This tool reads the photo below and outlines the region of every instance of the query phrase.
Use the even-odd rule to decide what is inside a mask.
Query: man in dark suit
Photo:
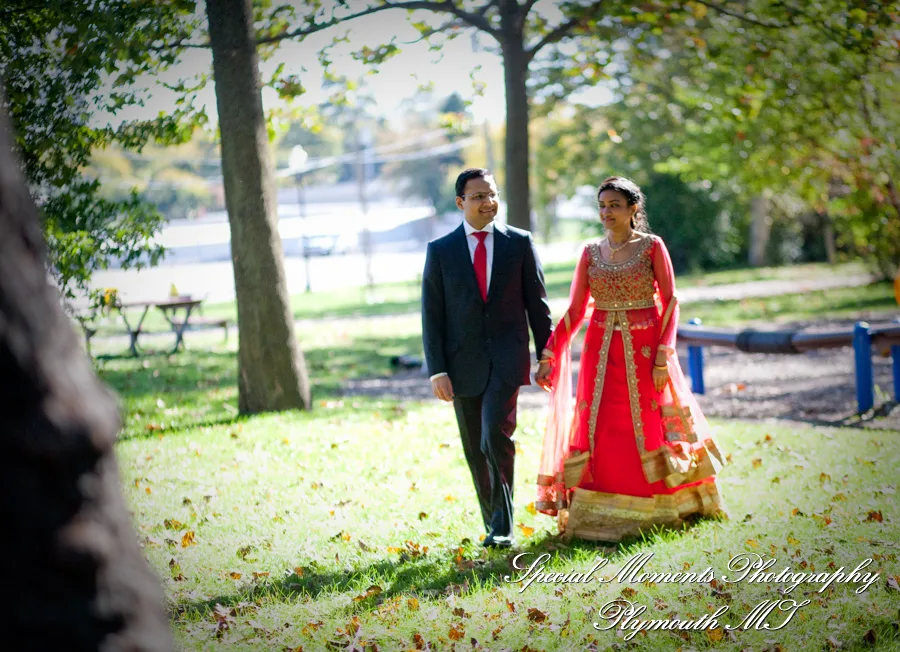
[[[461,173],[456,182],[456,203],[465,216],[462,224],[452,232],[429,243],[423,276],[422,308],[425,357],[435,396],[442,400],[453,402],[466,459],[472,474],[487,534],[483,546],[506,547],[513,545],[513,483],[517,397],[520,386],[530,384],[529,322],[538,352],[543,351],[552,329],[542,269],[529,232],[494,223],[499,206],[497,186],[489,170],[474,168]]]

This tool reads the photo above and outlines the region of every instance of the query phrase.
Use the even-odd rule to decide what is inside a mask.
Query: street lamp
[[[301,236],[302,254],[305,265],[305,290],[307,293],[311,292],[310,269],[310,254],[308,244],[303,175],[306,170],[306,166],[308,159],[308,154],[302,146],[298,145],[293,147],[289,156],[289,169],[293,172],[297,190],[298,210],[299,215],[302,220],[302,232]]]

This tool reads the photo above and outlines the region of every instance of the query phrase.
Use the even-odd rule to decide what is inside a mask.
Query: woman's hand
[[[549,363],[543,362],[545,363],[540,363],[537,371],[535,375],[535,380],[536,384],[546,391],[550,392],[552,388],[552,384],[550,380],[551,371],[551,367]]]
[[[665,361],[661,364],[654,364],[652,371],[652,378],[655,389],[659,392],[663,391],[669,379],[669,374]]]

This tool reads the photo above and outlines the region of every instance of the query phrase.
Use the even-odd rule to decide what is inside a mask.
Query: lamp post
[[[308,158],[308,154],[302,146],[298,145],[292,148],[289,158],[289,167],[293,172],[297,190],[298,208],[298,212],[302,222],[302,233],[301,237],[302,255],[304,259],[305,267],[305,293],[311,293],[310,266],[310,254],[308,244],[305,203],[303,174],[306,170],[306,165]]]

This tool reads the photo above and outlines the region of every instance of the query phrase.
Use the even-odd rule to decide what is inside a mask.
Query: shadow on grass
[[[640,548],[652,543],[683,536],[698,523],[717,521],[711,518],[687,520],[681,528],[664,530],[657,528],[643,536],[628,537],[617,543],[610,543],[575,540],[564,543],[558,535],[547,535],[511,549],[484,549],[466,538],[456,550],[413,557],[405,550],[389,558],[348,570],[331,570],[317,572],[316,567],[304,567],[302,576],[292,573],[280,579],[268,580],[240,588],[234,593],[223,594],[210,599],[176,604],[171,609],[172,615],[201,619],[214,611],[217,605],[235,607],[267,598],[284,599],[289,597],[315,600],[326,593],[360,593],[349,606],[347,616],[359,615],[375,608],[387,601],[400,596],[429,599],[467,592],[471,587],[502,586],[522,578],[527,567],[543,554],[549,554],[549,564],[586,555],[603,555],[609,558],[631,556]],[[380,591],[368,591],[374,578],[390,586]],[[514,567],[514,559],[521,554],[525,556]],[[571,569],[582,572],[590,570],[589,566]]]

